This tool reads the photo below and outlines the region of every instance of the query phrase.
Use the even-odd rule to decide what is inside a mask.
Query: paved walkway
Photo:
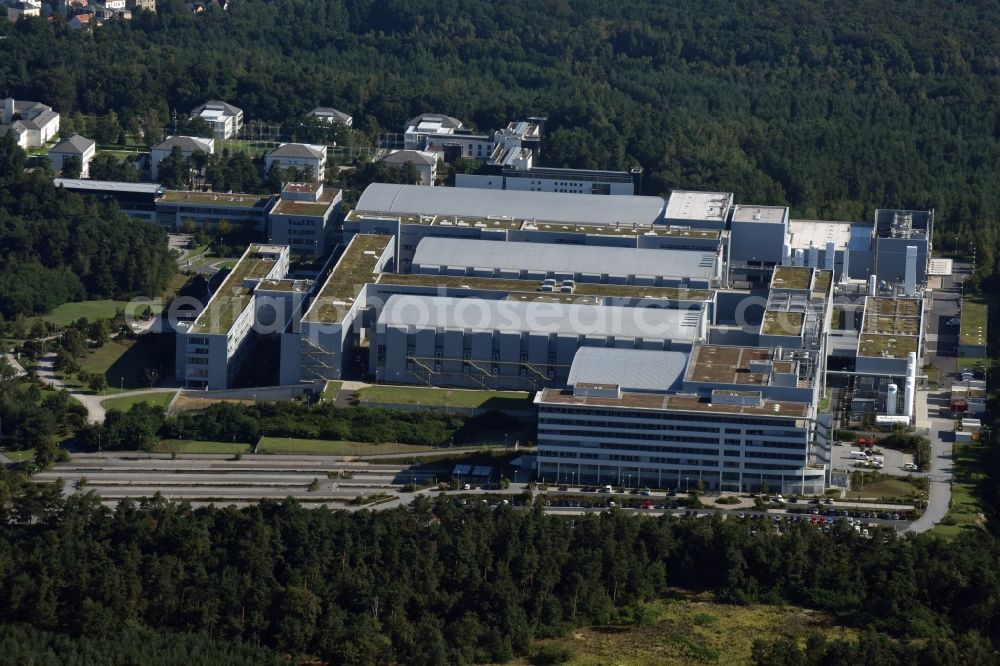
[[[137,396],[157,393],[177,391],[178,387],[158,387],[129,391],[108,395],[94,395],[75,392],[68,388],[55,373],[54,366],[56,358],[56,353],[48,353],[38,359],[36,370],[37,377],[46,385],[58,391],[65,390],[75,399],[86,407],[88,415],[88,421],[92,423],[103,423],[106,415],[106,410],[102,402],[111,398]]]
[[[917,533],[931,529],[945,517],[950,507],[953,466],[952,450],[953,446],[953,422],[949,419],[938,416],[938,411],[948,399],[947,391],[934,392],[928,396],[928,419],[931,425],[929,436],[931,443],[932,455],[930,471],[928,476],[929,482],[928,505],[922,516],[908,527],[907,531]]]
[[[10,352],[4,355],[7,361],[11,366],[14,370],[16,378],[17,377],[25,376],[27,374],[24,368]]]

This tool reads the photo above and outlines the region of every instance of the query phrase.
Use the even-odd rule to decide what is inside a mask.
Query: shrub
[[[573,657],[573,653],[568,648],[558,645],[544,645],[539,647],[535,654],[531,656],[529,660],[531,664],[538,666],[546,666],[566,663]]]

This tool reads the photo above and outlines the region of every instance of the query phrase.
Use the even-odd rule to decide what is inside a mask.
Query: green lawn
[[[174,391],[122,397],[110,398],[101,402],[104,409],[116,409],[120,411],[128,411],[132,406],[141,402],[145,402],[155,406],[166,408],[169,404],[176,392]]]
[[[937,387],[939,383],[939,368],[935,365],[929,365],[922,368],[927,377],[928,383],[930,385],[933,387]]]
[[[143,371],[147,366],[146,349],[149,345],[142,337],[140,340],[121,343],[117,341],[110,341],[101,347],[89,350],[87,354],[78,360],[81,369],[88,373],[105,374],[109,387],[102,393],[112,394],[131,389],[148,388],[148,383],[144,382]],[[69,387],[81,390],[86,390],[75,377],[70,378],[63,376],[64,383]]]
[[[160,379],[172,375],[173,347],[164,335],[153,334],[141,336],[136,340],[122,343],[112,341],[100,348],[93,350],[85,357],[79,361],[81,368],[88,372],[105,374],[109,388],[103,393],[112,394],[127,390],[149,388],[149,383],[145,376],[145,370],[149,368],[157,370]]]
[[[34,449],[25,449],[27,450],[12,451],[8,451],[4,454],[10,459],[15,462],[24,462],[32,460],[34,456]]]
[[[986,345],[988,306],[983,302],[967,298],[962,301],[961,312],[960,343],[968,345]]]
[[[188,255],[189,257],[194,256],[199,256],[206,253],[209,249],[211,245],[210,243],[198,246],[191,250],[191,251]]]
[[[406,404],[426,406],[497,409],[529,409],[532,404],[528,401],[529,393],[522,392],[470,390],[393,386],[372,386],[357,391],[360,404],[373,403]]]
[[[189,276],[180,272],[176,272],[170,279],[162,295],[163,303],[170,302],[186,284],[190,278]]]
[[[859,491],[862,498],[894,498],[908,501],[912,499],[914,492],[924,492],[903,478],[886,475],[878,475],[865,471],[863,483],[857,483],[861,478],[860,472],[853,472],[852,477],[851,489],[848,493],[848,499],[854,499],[858,497]]]
[[[99,373],[104,374],[121,356],[125,354],[132,345],[126,345],[113,340],[102,346],[102,347],[90,350],[87,355],[78,361],[82,369],[91,373]]]
[[[322,402],[334,403],[336,400],[342,386],[342,382],[338,381],[327,381],[322,394]]]
[[[257,453],[280,454],[338,455],[408,454],[434,450],[434,447],[426,446],[391,443],[385,443],[379,444],[343,441],[314,440],[276,437],[262,437],[257,447]]]
[[[219,442],[196,440],[162,440],[156,448],[154,452],[163,453],[196,454],[232,454],[236,452],[247,453],[252,449],[248,443]]]
[[[985,481],[988,476],[980,471],[985,467],[981,458],[987,453],[984,446],[955,445],[953,455],[955,471],[949,512],[941,523],[932,529],[933,534],[951,538],[980,525],[980,515],[982,508],[976,494],[978,485]]]
[[[117,311],[125,308],[127,301],[109,300],[96,300],[62,304],[49,313],[33,319],[39,319],[50,322],[61,327],[66,326],[85,316],[90,321],[115,317]]]

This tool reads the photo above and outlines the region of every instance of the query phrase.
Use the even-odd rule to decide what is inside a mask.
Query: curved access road
[[[127,397],[174,391],[179,390],[175,387],[160,387],[127,391],[111,395],[97,395],[75,392],[67,387],[56,374],[54,368],[56,353],[48,353],[39,358],[36,367],[36,375],[46,385],[58,391],[65,390],[87,409],[88,421],[92,423],[103,423],[106,415],[106,410],[102,403],[110,398]]]

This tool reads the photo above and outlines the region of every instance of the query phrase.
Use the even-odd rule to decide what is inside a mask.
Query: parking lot
[[[913,455],[896,450],[877,448],[881,453],[877,454],[884,457],[884,463],[881,468],[860,464],[866,461],[852,459],[851,451],[863,450],[861,448],[849,443],[843,443],[833,447],[833,468],[840,468],[852,471],[877,471],[884,474],[900,476],[912,475],[921,477],[923,474],[913,469],[908,469],[906,465],[913,465]]]

